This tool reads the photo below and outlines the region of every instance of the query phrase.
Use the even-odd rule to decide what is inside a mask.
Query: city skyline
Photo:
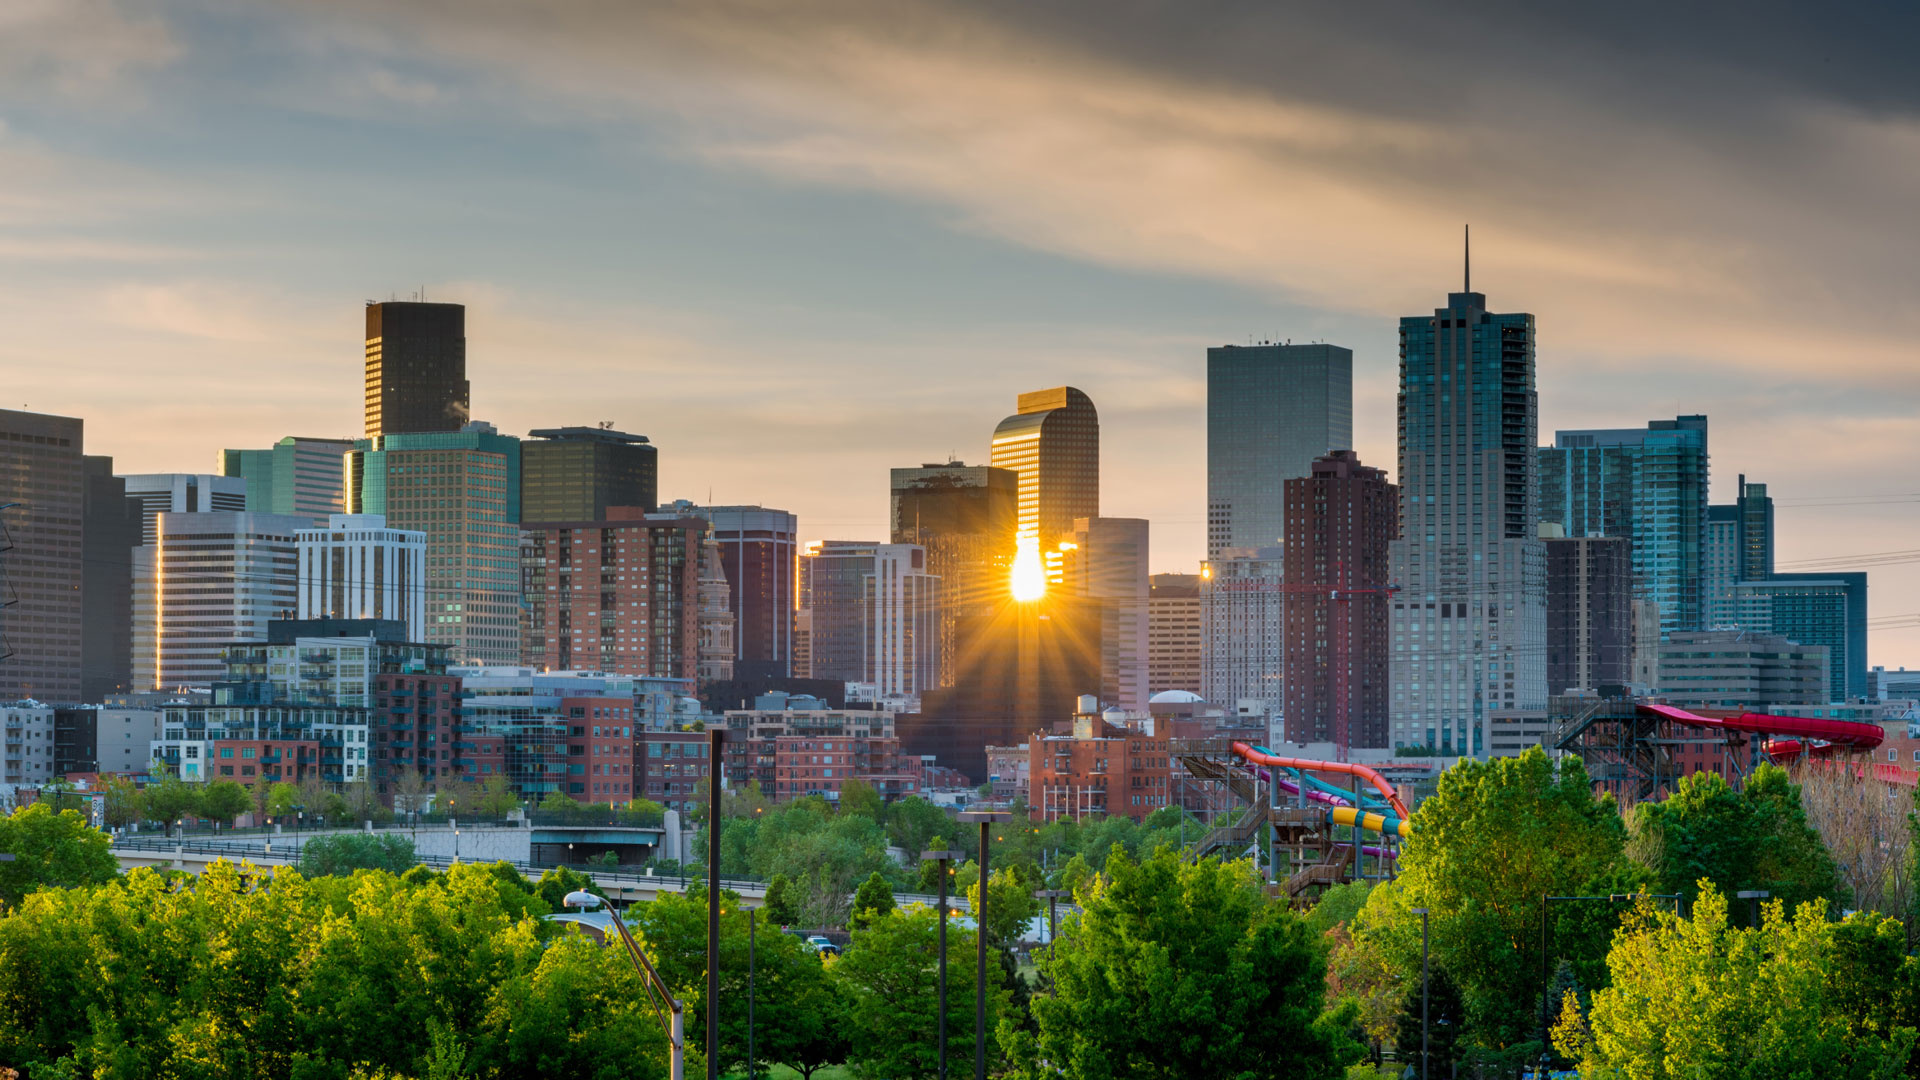
[[[1913,498],[1853,462],[1906,459],[1917,443],[1907,310],[1889,284],[1906,279],[1898,183],[1914,104],[1874,78],[1892,70],[1879,42],[1847,41],[1831,65],[1794,60],[1795,14],[1757,12],[1751,52],[1735,53],[1686,18],[1655,42],[1622,39],[1573,15],[1538,13],[1507,28],[1536,54],[1512,72],[1446,73],[1463,94],[1511,94],[1551,55],[1575,63],[1535,113],[1501,116],[1536,154],[1465,166],[1437,147],[1452,133],[1485,145],[1494,121],[1421,99],[1437,68],[1406,28],[1361,51],[1362,30],[1333,15],[1284,43],[1277,16],[1208,4],[1183,37],[1150,44],[1152,12],[1114,16],[1077,43],[1048,16],[922,7],[863,23],[838,43],[801,9],[756,24],[731,7],[670,14],[564,3],[537,36],[499,6],[461,12],[456,36],[417,32],[446,8],[164,6],[143,13],[105,3],[88,20],[52,7],[21,38],[39,82],[0,81],[1,155],[20,181],[9,229],[9,321],[23,329],[0,353],[17,386],[6,407],[86,418],[89,447],[127,473],[208,472],[219,448],[359,433],[360,300],[413,296],[468,304],[473,415],[509,433],[611,420],[662,447],[661,495],[792,509],[806,539],[883,539],[887,469],[947,457],[986,462],[985,428],[1011,395],[1036,385],[1079,385],[1099,404],[1105,429],[1102,513],[1154,521],[1155,572],[1191,571],[1204,553],[1204,349],[1259,339],[1337,342],[1355,350],[1355,447],[1364,461],[1392,463],[1393,320],[1457,277],[1458,226],[1476,221],[1482,284],[1551,328],[1540,349],[1541,431],[1642,424],[1648,416],[1705,413],[1714,419],[1714,504],[1730,502],[1736,472],[1768,484],[1779,503],[1781,565],[1905,548]],[[1570,171],[1637,138],[1676,148],[1656,181],[1620,176],[1604,191]],[[954,99],[923,74],[968,63],[996,88],[984,106]],[[1314,63],[1194,70],[1205,48],[1229,57],[1280,44]],[[1363,92],[1309,84],[1332,63],[1401,72]],[[1027,149],[1065,123],[1089,142],[1081,164]],[[1877,628],[1874,658],[1899,663],[1920,627]],[[1920,571],[1910,564],[1873,568],[1882,595],[1911,592]],[[608,388],[584,405],[549,373],[558,365]],[[1112,152],[1148,164],[1121,178],[1083,164]],[[776,34],[821,47],[813,62],[767,47]],[[1101,114],[1065,91],[1076,80],[1107,92]],[[1188,152],[1204,165],[1197,178],[1154,167]],[[1542,134],[1574,123],[1591,151]],[[681,52],[651,75],[630,59]],[[1005,140],[974,133],[988,108]],[[746,422],[721,428],[706,418],[723,407]],[[1384,167],[1402,153],[1435,169]]]

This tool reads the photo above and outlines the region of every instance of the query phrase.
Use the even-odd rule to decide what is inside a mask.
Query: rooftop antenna
[[[1465,226],[1465,241],[1463,255],[1463,267],[1464,273],[1463,292],[1471,292],[1470,253],[1470,223]]]

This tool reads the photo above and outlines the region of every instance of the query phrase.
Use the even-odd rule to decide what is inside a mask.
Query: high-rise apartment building
[[[1738,477],[1736,501],[1733,505],[1737,523],[1737,538],[1739,561],[1739,581],[1763,581],[1774,572],[1774,508],[1765,484],[1748,484],[1743,473]]]
[[[393,435],[460,431],[470,418],[470,389],[466,374],[466,344],[463,304],[390,301],[369,303],[366,307],[364,434],[367,439]]]
[[[1777,635],[1804,646],[1823,646],[1829,656],[1827,702],[1838,703],[1867,697],[1867,639],[1868,617],[1867,574],[1860,571],[1769,576],[1766,580],[1740,582],[1732,588],[1731,604],[1738,628],[1749,633]]]
[[[242,477],[207,474],[161,473],[128,475],[124,477],[126,495],[140,504],[142,524],[140,543],[144,546],[154,545],[157,535],[157,514],[169,513],[248,512],[248,482]]]
[[[1270,721],[1282,716],[1284,598],[1281,588],[1284,552],[1279,546],[1256,549],[1227,549],[1203,563],[1201,589],[1202,642],[1201,697],[1251,720],[1263,716]]]
[[[1543,710],[1547,705],[1545,655],[1545,550],[1537,536],[1535,322],[1531,314],[1488,312],[1485,297],[1467,287],[1430,314],[1400,320],[1399,479],[1401,486],[1401,538],[1393,547],[1393,576],[1402,588],[1394,598],[1393,739],[1396,745],[1425,746],[1450,754],[1481,755],[1488,749],[1486,726],[1492,710]]]
[[[1199,695],[1201,682],[1201,579],[1199,574],[1156,574],[1149,577],[1148,688],[1150,697],[1169,691],[1181,691]]]
[[[1314,461],[1330,451],[1352,447],[1352,351],[1327,344],[1268,344],[1208,348],[1208,443],[1207,548],[1210,559],[1228,548],[1254,549],[1279,545],[1284,538],[1285,506],[1284,483],[1308,475]]]
[[[706,522],[694,516],[648,513],[640,508],[614,507],[599,521],[549,523],[527,532],[535,547],[536,575],[530,580],[531,591],[542,595],[541,621],[534,625],[541,667],[551,670],[581,669],[626,675],[674,678],[695,678],[700,660],[700,574]]]
[[[866,541],[829,540],[809,543],[799,559],[800,609],[809,612],[810,677],[845,682],[866,682],[870,636],[867,620],[867,586],[875,571],[877,550],[882,544]]]
[[[426,642],[426,534],[420,531],[389,529],[380,515],[329,515],[324,528],[304,528],[295,534],[298,553],[298,619],[383,619],[404,622],[408,641]]]
[[[955,680],[956,664],[965,647],[957,636],[964,621],[990,619],[1010,601],[1009,583],[1019,524],[1019,475],[1012,470],[954,462],[891,470],[891,543],[920,545],[926,552],[927,572],[941,579],[943,598],[939,627],[941,666],[937,685],[952,686]]]
[[[348,514],[382,515],[390,529],[425,532],[427,539],[425,642],[449,646],[455,662],[474,664],[513,664],[519,662],[521,587],[519,516],[520,441],[483,422],[471,422],[456,431],[383,435],[358,441],[346,459],[345,491]]]
[[[1352,450],[1337,450],[1311,463],[1311,474],[1285,481],[1285,622],[1282,683],[1287,739],[1299,743],[1333,742],[1337,747],[1383,748],[1388,746],[1390,547],[1398,532],[1398,492],[1380,469],[1364,466]]]
[[[1703,550],[1703,623],[1706,629],[1714,630],[1735,628],[1738,621],[1732,603],[1732,589],[1741,579],[1739,507],[1732,505],[1709,506],[1709,518]]]
[[[1042,552],[1053,548],[1078,518],[1099,516],[1099,426],[1097,412],[1087,395],[1071,386],[1019,394],[1016,414],[1006,418],[995,428],[991,448],[991,465],[1013,471],[1017,476],[1018,535],[1023,541],[1032,540]]]
[[[272,448],[257,450],[220,450],[217,465],[221,475],[244,479],[247,512],[306,515],[320,525],[328,515],[342,512],[342,475],[344,455],[354,448],[352,440],[297,437],[289,436],[278,441]]]
[[[734,622],[734,661],[736,678],[788,677],[790,669],[796,571],[797,517],[790,512],[758,506],[700,506],[682,499],[662,508],[676,514],[698,516],[709,523],[729,586]]]
[[[169,690],[182,686],[206,687],[227,677],[226,648],[235,643],[267,640],[270,622],[293,617],[297,608],[298,551],[295,535],[311,523],[301,516],[224,512],[162,513],[156,517],[156,541],[151,550],[152,580],[140,591],[151,605],[151,617],[136,622],[134,633],[134,676],[137,689]]]
[[[0,519],[0,586],[11,590],[0,598],[0,669],[0,700],[78,701],[82,693],[84,542],[86,495],[82,420],[74,418],[0,409]]]
[[[1598,692],[1604,687],[1623,686],[1633,680],[1634,636],[1634,541],[1620,535],[1547,538],[1547,674],[1549,694],[1560,695],[1574,689]]]
[[[1149,633],[1149,523],[1146,519],[1094,517],[1077,519],[1069,539],[1061,544],[1063,587],[1082,602],[1089,617],[1099,620],[1100,682],[1097,692],[1104,704],[1122,709],[1135,716],[1146,716],[1148,699]]]
[[[1797,643],[1783,636],[1739,631],[1674,632],[1662,646],[1659,682],[1661,698],[1676,706],[1758,711],[1825,704],[1829,701],[1827,690],[1828,657],[1825,646]]]
[[[133,573],[133,553],[141,541],[141,506],[127,497],[125,480],[114,475],[112,458],[91,455],[84,458],[85,490],[85,530],[83,548],[82,597],[81,702],[100,703],[109,695],[132,691]]]
[[[552,522],[602,520],[610,507],[634,507],[650,512],[657,508],[657,453],[646,437],[617,431],[607,427],[564,427],[531,431],[522,446],[521,521],[529,525]]]
[[[862,581],[865,639],[863,681],[872,684],[880,699],[916,698],[923,690],[934,689],[940,667],[938,626],[941,606],[941,579],[927,572],[926,553],[919,545],[886,544],[873,547],[872,569]]]
[[[1630,538],[1637,595],[1660,605],[1664,631],[1701,628],[1705,620],[1705,548],[1709,522],[1708,421],[1704,414],[1650,422],[1645,428],[1557,431],[1555,445],[1537,450],[1541,521],[1560,524],[1567,538],[1610,536]]]

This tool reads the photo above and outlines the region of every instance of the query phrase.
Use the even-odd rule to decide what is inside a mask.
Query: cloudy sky
[[[90,452],[114,454],[123,471],[208,470],[218,448],[359,431],[362,301],[415,295],[467,303],[474,413],[509,430],[610,420],[661,445],[662,494],[791,507],[810,538],[881,536],[889,466],[985,455],[989,433],[1020,391],[1071,382],[1091,394],[1104,420],[1103,511],[1153,519],[1156,568],[1190,570],[1202,551],[1205,346],[1251,339],[1333,340],[1356,350],[1356,434],[1362,459],[1392,466],[1395,317],[1431,310],[1459,280],[1461,224],[1474,224],[1474,281],[1495,308],[1538,315],[1542,429],[1629,425],[1695,411],[1710,415],[1716,502],[1743,472],[1777,495],[1782,567],[1868,565],[1854,557],[1919,549],[1920,81],[1913,74],[1916,8],[1885,4],[1319,4],[1217,0],[1062,2],[499,0],[0,0],[0,358],[9,406],[86,417]],[[1873,568],[1874,664],[1920,664],[1920,564]]]

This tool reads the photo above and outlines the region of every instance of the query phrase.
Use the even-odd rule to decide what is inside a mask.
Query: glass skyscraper
[[[1565,537],[1624,537],[1631,540],[1635,598],[1659,604],[1662,632],[1702,629],[1706,620],[1704,581],[1706,535],[1708,527],[1708,424],[1704,414],[1650,422],[1646,428],[1557,431],[1555,446],[1539,448],[1540,521],[1561,524]]]
[[[1545,709],[1545,548],[1537,536],[1535,322],[1533,315],[1489,313],[1484,295],[1470,290],[1449,294],[1445,308],[1400,320],[1401,356],[1399,406],[1400,539],[1392,545],[1393,578],[1402,587],[1393,602],[1391,738],[1396,746],[1428,746],[1443,753],[1479,755],[1486,752],[1490,712]]]
[[[1778,635],[1803,645],[1822,645],[1828,650],[1828,701],[1837,703],[1867,696],[1867,574],[1862,571],[1797,575],[1774,575],[1763,581],[1744,581],[1734,586],[1732,604],[1741,630]]]
[[[278,441],[272,448],[260,450],[226,449],[219,452],[218,464],[221,475],[245,479],[245,510],[253,513],[294,514],[312,517],[316,526],[323,525],[327,517],[342,510],[342,466],[344,455],[355,447],[353,441],[289,436]]]
[[[1254,549],[1278,545],[1285,532],[1285,481],[1310,475],[1314,461],[1330,451],[1352,449],[1352,352],[1329,344],[1264,344],[1208,348],[1208,466],[1207,557],[1216,559],[1228,548]]]
[[[1019,394],[1016,414],[1005,418],[994,430],[990,454],[990,465],[1015,472],[1018,478],[1018,531],[1020,539],[1035,541],[1041,551],[1049,550],[1072,529],[1077,518],[1099,516],[1099,427],[1097,411],[1085,393],[1071,386]]]

